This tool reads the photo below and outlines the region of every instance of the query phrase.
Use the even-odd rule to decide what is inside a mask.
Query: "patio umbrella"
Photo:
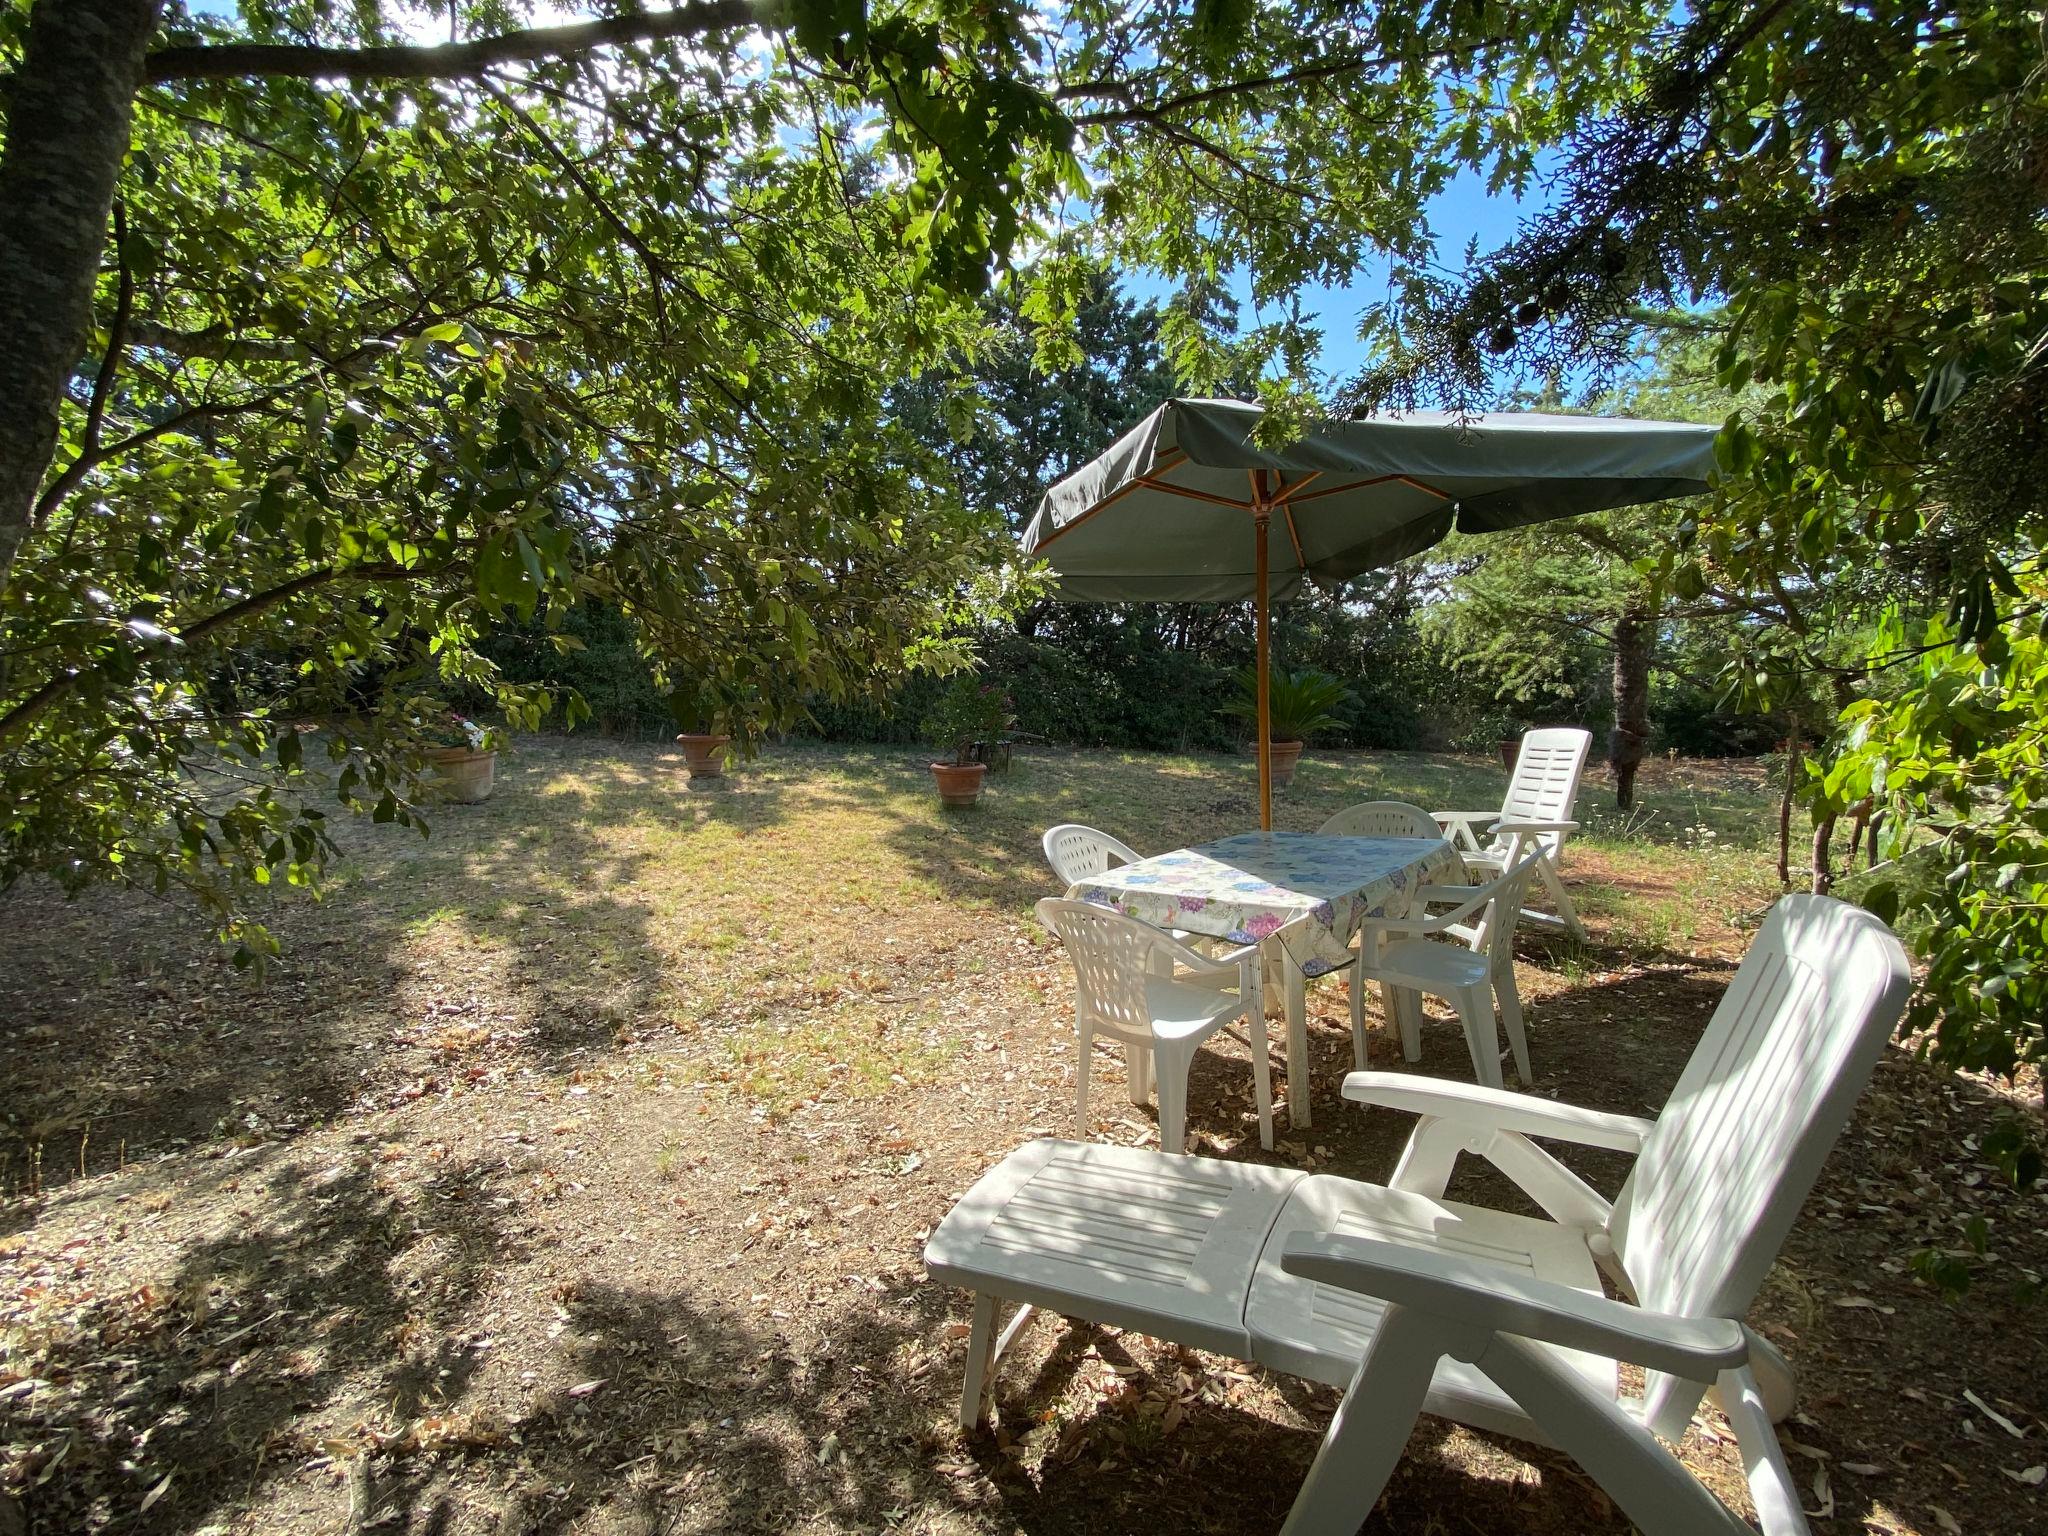
[[[1712,467],[1716,428],[1682,423],[1516,413],[1469,416],[1418,412],[1321,423],[1283,448],[1265,449],[1252,441],[1262,407],[1234,400],[1168,400],[1103,453],[1047,491],[1022,537],[1024,552],[1046,558],[1057,576],[1057,596],[1076,601],[1255,601],[1261,825],[1270,829],[1269,604],[1296,595],[1307,581],[1331,586],[1428,548],[1450,532],[1498,531],[1571,515],[1703,492]]]

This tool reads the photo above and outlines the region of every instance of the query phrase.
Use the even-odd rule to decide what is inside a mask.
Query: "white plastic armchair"
[[[1422,808],[1401,801],[1370,801],[1353,805],[1337,812],[1327,819],[1318,830],[1318,835],[1366,838],[1438,838],[1444,835],[1434,817]]]
[[[1421,992],[1444,998],[1458,1013],[1479,1082],[1500,1087],[1502,1079],[1495,1027],[1496,1006],[1523,1086],[1533,1079],[1524,1021],[1514,973],[1513,938],[1517,918],[1542,856],[1532,850],[1507,870],[1480,886],[1424,886],[1414,893],[1411,916],[1368,919],[1361,923],[1350,997],[1355,1066],[1362,1070],[1367,1061],[1363,1002],[1364,982],[1380,982],[1391,1019],[1398,1027],[1405,1059],[1420,1059]],[[1432,941],[1475,931],[1480,935],[1477,949]],[[1451,908],[1430,916],[1431,905]]]
[[[1273,1149],[1270,1066],[1266,1045],[1261,963],[1256,943],[1210,958],[1194,951],[1155,927],[1091,902],[1049,898],[1037,903],[1038,918],[1063,942],[1076,977],[1075,1011],[1080,1050],[1076,1096],[1078,1135],[1085,1140],[1089,1129],[1090,1066],[1094,1038],[1104,1036],[1124,1042],[1133,1103],[1145,1103],[1147,1078],[1156,1079],[1161,1147],[1167,1153],[1179,1153],[1184,1145],[1187,1083],[1194,1053],[1203,1042],[1235,1018],[1247,1024],[1262,1148]]]
[[[1070,889],[1085,878],[1100,874],[1115,864],[1139,863],[1141,856],[1114,836],[1082,824],[1060,824],[1047,829],[1042,838],[1043,852],[1064,889]]]
[[[1047,830],[1042,839],[1043,850],[1064,892],[1069,892],[1083,880],[1103,873],[1113,866],[1139,863],[1142,856],[1122,841],[1107,833],[1081,824],[1059,824]],[[1211,942],[1208,937],[1174,929],[1168,931],[1176,941],[1198,947]],[[1183,980],[1200,980],[1211,976],[1210,972],[1196,972],[1183,976]]]
[[[1019,1319],[996,1335],[997,1300],[1124,1326],[1346,1388],[1284,1529],[1285,1536],[1351,1536],[1375,1508],[1421,1412],[1563,1449],[1645,1530],[1660,1536],[1746,1536],[1751,1528],[1698,1483],[1669,1450],[1709,1391],[1733,1426],[1764,1536],[1809,1536],[1798,1493],[1771,1425],[1792,1411],[1792,1367],[1744,1319],[1904,1008],[1910,978],[1899,942],[1875,916],[1824,897],[1791,896],[1774,906],[1656,1120],[1573,1107],[1492,1087],[1399,1074],[1352,1073],[1347,1098],[1420,1117],[1388,1185],[1201,1158],[1172,1160],[1130,1149],[1031,1142],[988,1173],[938,1227],[925,1253],[933,1277],[976,1291],[961,1420],[979,1423],[991,1374]],[[1479,1154],[1525,1192],[1547,1220],[1444,1199],[1458,1156]],[[1540,1138],[1634,1153],[1634,1167],[1611,1203],[1536,1143]],[[1622,1300],[1603,1294],[1603,1270]]]
[[[1562,927],[1582,941],[1587,935],[1561,879],[1560,868],[1564,845],[1579,823],[1571,817],[1591,741],[1591,733],[1579,728],[1546,728],[1524,733],[1504,801],[1498,811],[1438,811],[1432,816],[1464,858],[1469,872],[1476,876],[1505,870],[1531,848],[1544,855],[1537,873],[1557,911],[1550,913],[1523,910],[1523,919]],[[1477,949],[1485,938],[1477,926],[1463,936]]]

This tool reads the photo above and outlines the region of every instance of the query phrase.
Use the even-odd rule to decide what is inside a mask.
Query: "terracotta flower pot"
[[[428,755],[443,785],[445,798],[458,803],[476,803],[488,799],[494,790],[496,751],[451,746],[434,749]]]
[[[683,751],[691,780],[714,780],[722,777],[726,750],[731,739],[728,734],[704,734],[684,733],[675,738]]]
[[[1270,744],[1270,764],[1273,787],[1277,789],[1285,789],[1290,786],[1306,744],[1300,741],[1275,741]]]
[[[934,762],[930,765],[942,804],[951,807],[971,807],[977,803],[987,771],[987,765],[980,763],[963,764]]]

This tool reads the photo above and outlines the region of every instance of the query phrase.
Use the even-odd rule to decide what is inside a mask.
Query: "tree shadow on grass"
[[[514,1257],[521,1219],[493,1196],[512,1184],[489,1162],[450,1163],[423,1199],[405,1201],[380,1185],[376,1148],[363,1165],[313,1176],[257,1152],[243,1156],[251,1216],[239,1230],[193,1243],[162,1290],[88,1302],[65,1344],[37,1362],[45,1387],[26,1401],[14,1432],[37,1438],[24,1507],[35,1533],[116,1525],[141,1532],[191,1536],[284,1504],[319,1528],[523,1536],[572,1528],[654,1532],[924,1529],[1074,1536],[1103,1530],[1250,1531],[1277,1529],[1314,1452],[1333,1394],[1280,1382],[1281,1413],[1190,1399],[1178,1425],[1164,1429],[1159,1392],[1178,1393],[1183,1360],[1206,1378],[1204,1363],[1136,1337],[1040,1319],[999,1388],[1008,1431],[961,1438],[948,1422],[959,1379],[961,1296],[931,1284],[845,1289],[798,1320],[624,1278],[557,1288],[565,1347],[532,1391],[486,1379],[494,1268]],[[1383,1529],[1423,1533],[1452,1499],[1477,1530],[1564,1532],[1622,1527],[1580,1518],[1584,1489],[1563,1475],[1539,1488],[1473,1479],[1439,1453],[1444,1428],[1425,1421],[1396,1482]],[[1049,1435],[1030,1435],[1068,1392],[1086,1355],[1118,1371]]]
[[[547,836],[527,843],[478,816],[402,883],[397,846],[378,842],[325,916],[347,918],[349,967],[299,959],[246,1009],[182,972],[192,953],[137,922],[100,947],[116,979],[89,1011],[58,987],[39,1023],[94,1022],[63,1043],[105,1076],[149,1070],[140,1098],[94,1109],[95,1149],[129,1128],[138,1150],[251,1109],[265,1119],[242,1151],[226,1139],[136,1176],[125,1218],[138,1245],[188,1202],[222,1214],[181,1239],[174,1276],[149,1295],[83,1298],[97,1283],[51,1259],[42,1307],[99,1306],[78,1320],[26,1311],[17,1324],[61,1330],[39,1388],[14,1411],[50,1415],[32,1478],[40,1530],[133,1516],[163,1474],[177,1472],[137,1528],[195,1533],[264,1496],[344,1515],[347,1467],[366,1450],[364,1493],[379,1529],[543,1531],[574,1524],[645,1530],[859,1528],[1078,1530],[1276,1528],[1314,1449],[1329,1395],[1283,1390],[1279,1408],[1203,1404],[1155,1439],[1119,1408],[1090,1405],[1068,1461],[982,1439],[962,1446],[945,1424],[958,1385],[960,1298],[933,1287],[872,1292],[823,1273],[810,1293],[748,1305],[623,1269],[559,1298],[569,1359],[550,1354],[541,1402],[493,1372],[487,1293],[501,1272],[544,1283],[550,1272],[523,1262],[522,1189],[488,1158],[451,1159],[414,1201],[379,1183],[376,1147],[363,1145],[332,1174],[275,1145],[299,1123],[452,1079],[471,1060],[390,1025],[341,1034],[336,988],[357,968],[372,1000],[421,987],[421,930],[448,930],[426,961],[451,1012],[420,1010],[422,1027],[497,1032],[506,1073],[558,1073],[610,1046],[619,1017],[657,1004],[664,916],[637,893],[658,856],[618,834],[703,803],[705,825],[771,844],[798,802],[844,811],[889,796],[881,847],[918,851],[955,899],[1023,913],[1044,884],[1036,832],[1104,788],[1084,757],[1026,759],[976,823],[941,821],[915,761],[794,758],[725,799],[700,796],[630,779],[536,756]],[[1996,1491],[2001,1483],[1996,1436],[1960,1437],[1962,1384],[1995,1401],[2025,1401],[2043,1366],[2036,1319],[1992,1294],[1953,1316],[1887,1265],[1918,1239],[1873,1213],[1923,1176],[1956,1197],[1960,1137],[1987,1114],[1982,1096],[1890,1060],[1788,1246],[1785,1284],[1767,1292],[1759,1316],[1789,1328],[1816,1422],[1798,1433],[1844,1462],[1884,1461],[1896,1482],[1834,1482],[1839,1518],[1939,1501],[1987,1530],[1926,1467],[1947,1461]],[[1660,1107],[1726,981],[1726,966],[1679,955],[1571,954],[1537,938],[1523,953],[1589,976],[1530,1003],[1538,1092],[1640,1114]],[[1547,1462],[1540,1490],[1493,1482],[1442,1457],[1426,1423],[1396,1481],[1387,1529],[1422,1530],[1443,1513],[1485,1530],[1574,1531],[1591,1496],[1566,1467]],[[1410,1122],[1337,1100],[1350,1049],[1340,982],[1318,988],[1313,1131],[1289,1133],[1272,1160],[1384,1178]],[[1144,848],[1241,828],[1200,764],[1167,763],[1146,781],[1168,783],[1128,824]],[[599,970],[544,966],[494,1018],[469,1012],[461,978],[514,943],[589,960],[593,930],[610,945]],[[1074,1363],[1034,1377],[1028,1350],[1004,1375],[1014,1432],[1066,1398],[1084,1344],[1046,1320],[1026,1340]],[[2008,1266],[2041,1258],[2006,1235],[2039,1226],[2036,1206],[1986,1201]],[[1427,1030],[1421,1071],[1468,1076],[1462,1036],[1445,1020]],[[1243,1063],[1203,1054],[1196,1099],[1237,1106]],[[198,999],[161,1028],[192,1031],[158,1055],[128,1040],[170,998]],[[1501,1182],[1468,1165],[1452,1195],[1516,1209]],[[1598,1188],[1616,1188],[1624,1160],[1566,1154]],[[1128,1338],[1112,1345],[1163,1381],[1169,1357]],[[122,1439],[167,1419],[138,1457]],[[47,958],[79,932],[39,935]]]
[[[189,1233],[182,1213],[200,1194],[188,1187],[176,1201],[143,1197],[128,1206],[135,1243],[176,1242],[180,1260],[164,1281],[114,1295],[53,1283],[40,1325],[17,1317],[17,1344],[32,1356],[41,1386],[14,1404],[8,1439],[36,1443],[16,1464],[28,1486],[18,1489],[33,1532],[83,1531],[113,1525],[142,1531],[183,1532],[209,1527],[273,1478],[314,1458],[345,1465],[362,1450],[415,1437],[436,1406],[462,1398],[483,1358],[462,1330],[472,1297],[514,1242],[488,1192],[503,1181],[503,1168],[450,1161],[419,1201],[406,1201],[380,1178],[381,1154],[368,1146],[345,1166],[311,1173],[274,1147],[227,1158],[220,1179],[241,1201],[230,1230]],[[372,1390],[363,1390],[365,1369],[382,1365]]]
[[[195,912],[104,889],[67,903],[48,889],[20,889],[4,900],[20,935],[0,972],[0,1009],[15,1019],[0,1048],[13,1089],[0,1139],[0,1188],[28,1196],[76,1177],[222,1137],[260,1143],[368,1106],[448,1088],[487,1041],[499,1066],[555,1070],[580,1052],[609,1046],[620,1027],[658,1002],[665,968],[638,885],[653,855],[618,834],[666,811],[681,792],[647,764],[586,761],[542,749],[511,769],[492,801],[435,809],[432,835],[364,824],[341,828],[345,852],[323,902],[283,893],[267,913],[285,953],[260,982],[235,973]],[[492,970],[513,1002],[492,1007],[475,983]]]
[[[149,1293],[79,1298],[20,1413],[41,1447],[27,1464],[34,1531],[87,1529],[99,1518],[189,1536],[255,1508],[295,1507],[340,1530],[354,1498],[371,1529],[507,1535],[580,1528],[654,1532],[885,1529],[1018,1530],[1040,1536],[1112,1530],[1277,1530],[1318,1442],[1334,1395],[1249,1374],[1253,1402],[1191,1401],[1171,1432],[1145,1405],[1178,1394],[1179,1353],[1132,1336],[1040,1319],[1026,1332],[997,1389],[1007,1435],[961,1440],[948,1423],[959,1381],[964,1296],[930,1284],[865,1285],[820,1271],[797,1291],[743,1306],[692,1281],[657,1283],[620,1268],[531,1297],[522,1171],[490,1156],[446,1158],[410,1188],[383,1178],[388,1150],[363,1141],[328,1169],[267,1147],[219,1159],[209,1176],[240,1208],[185,1238],[173,1277]],[[1553,1454],[1422,1422],[1374,1528],[1405,1533],[1453,1529],[1554,1533],[1624,1529],[1576,1470]],[[1576,1077],[1565,1097],[1623,1111],[1663,1099],[1720,987],[1706,969],[1619,978],[1557,997],[1550,1059]],[[1794,1347],[1818,1421],[1798,1432],[1849,1461],[1865,1449],[1839,1403],[1853,1384],[1888,1418],[1925,1419],[1886,1433],[1936,1436],[1947,1407],[1908,1408],[1853,1373],[1877,1361],[1845,1332],[1863,1312],[1806,1324],[1813,1348]],[[559,1308],[562,1346],[533,1361],[546,1378],[530,1388],[491,1353],[496,1276],[518,1271],[522,1304]],[[1382,1176],[1408,1122],[1319,1100],[1315,1138],[1334,1172]],[[1816,1242],[1812,1207],[1787,1255],[1807,1284],[1870,1289],[1869,1255]],[[1993,1398],[2022,1396],[2038,1345],[2005,1343],[2005,1361],[1979,1368],[1971,1383]],[[1881,1073],[1876,1111],[1892,1115],[1924,1075],[1908,1064]],[[1838,1519],[1877,1512],[1870,1485],[1836,1476]],[[136,1243],[155,1242],[148,1189],[127,1203]],[[1462,1173],[1453,1194],[1499,1204],[1484,1177]],[[1628,1053],[1613,1050],[1626,1021],[1658,1022]],[[1597,1185],[1612,1190],[1616,1169],[1570,1156]],[[134,1512],[165,1475],[172,1478],[146,1515]],[[1334,1028],[1317,1037],[1349,1051]]]

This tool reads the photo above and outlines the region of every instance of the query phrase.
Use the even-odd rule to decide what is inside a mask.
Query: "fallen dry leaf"
[[[1975,1407],[1995,1424],[2017,1439],[2025,1439],[2025,1431],[2012,1420],[1994,1409],[1972,1390],[1965,1388],[1962,1394],[1965,1400]]]
[[[1814,1519],[1831,1519],[1835,1511],[1835,1502],[1826,1466],[1818,1466],[1815,1471],[1812,1482],[1812,1487],[1817,1506],[1808,1512]]]
[[[167,1490],[176,1473],[173,1472],[165,1475],[158,1483],[145,1494],[138,1509],[138,1515],[148,1512]]]

